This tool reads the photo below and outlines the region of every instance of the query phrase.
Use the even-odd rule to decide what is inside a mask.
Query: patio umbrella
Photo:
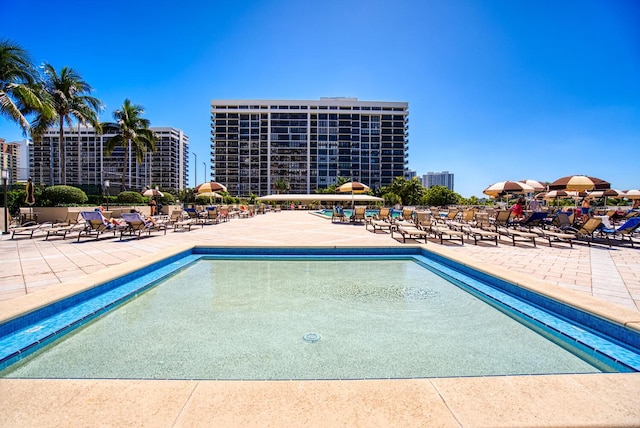
[[[148,189],[144,191],[141,194],[146,197],[163,197],[164,195],[163,193],[158,190],[154,189]]]
[[[485,189],[483,193],[490,196],[495,197],[501,196],[505,194],[515,194],[532,193],[535,191],[533,187],[525,183],[516,181],[501,181],[493,184]]]
[[[622,192],[616,189],[608,189],[606,190],[597,190],[590,192],[589,192],[587,197],[591,199],[600,198],[605,197],[603,198],[612,197],[620,197],[624,196],[624,192]]]
[[[534,189],[535,192],[541,192],[546,190],[547,186],[538,181],[534,180],[526,179],[528,180],[519,180],[519,182],[524,183],[530,186]]]
[[[352,206],[355,207],[355,202],[353,196],[355,194],[367,193],[370,189],[370,187],[360,182],[354,181],[345,183],[337,188],[338,192],[345,193],[352,193]]]
[[[345,183],[337,188],[338,191],[342,193],[346,193],[348,192],[356,194],[365,193],[370,190],[370,187],[360,182],[354,181]]]
[[[627,199],[634,199],[632,200],[640,199],[640,190],[636,189],[631,189],[633,190],[628,190],[624,192],[623,193],[622,197],[623,196]]]
[[[607,203],[607,198],[610,197],[619,197],[623,196],[623,192],[620,191],[615,189],[609,189],[605,190],[599,190],[593,191],[588,194],[587,198],[591,199],[595,199],[604,198],[604,204],[606,207]]]
[[[583,198],[589,195],[585,192],[579,192],[559,190],[551,190],[553,191],[546,192],[536,195],[536,198],[540,198],[546,200],[553,201],[553,200],[557,201],[558,199],[579,198]]]
[[[549,185],[549,190],[583,191],[600,190],[605,190],[610,188],[610,183],[598,178],[581,175],[575,175],[571,176],[567,176],[556,180]]]
[[[220,194],[216,192],[201,192],[203,193],[198,193],[197,197],[198,196],[209,197],[210,201],[210,204],[212,204],[212,198],[216,199],[218,198],[223,199],[223,196]]]
[[[220,183],[213,181],[208,182],[202,183],[195,187],[195,192],[199,195],[206,192],[215,192],[222,191],[227,192],[227,187]]]

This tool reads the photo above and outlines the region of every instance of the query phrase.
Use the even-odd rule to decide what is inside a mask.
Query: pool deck
[[[463,427],[640,426],[640,373],[610,374],[417,379],[399,380],[278,381],[274,382],[185,380],[40,380],[0,379],[0,426],[207,426],[442,426]],[[372,233],[362,225],[336,224],[303,211],[284,211],[176,232],[156,233],[139,240],[96,239],[64,240],[58,237],[46,242],[43,237],[9,239],[7,234],[0,239],[0,321],[87,286],[192,245],[225,246],[389,246],[416,245],[416,241],[399,242],[384,232]],[[425,248],[550,294],[603,315],[628,321],[635,328],[640,329],[640,249],[617,247],[556,244],[551,248],[541,240],[536,248],[524,242],[515,246],[503,239],[498,247],[490,243],[440,244],[430,239]]]

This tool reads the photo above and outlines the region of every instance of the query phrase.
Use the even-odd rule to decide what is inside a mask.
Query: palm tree
[[[121,187],[125,191],[125,183],[127,176],[128,159],[127,158],[130,146],[135,153],[138,164],[143,162],[145,153],[156,151],[155,145],[157,138],[154,132],[149,129],[150,121],[142,117],[145,109],[140,105],[133,105],[129,99],[125,99],[124,103],[120,109],[114,111],[113,116],[116,122],[107,122],[101,124],[105,134],[114,133],[117,134],[107,140],[105,149],[106,155],[111,155],[116,147],[124,147],[124,152],[123,173]]]
[[[290,185],[288,181],[286,179],[282,178],[278,178],[273,184],[274,189],[276,190],[278,194],[280,194],[286,192],[290,189]]]
[[[50,118],[39,114],[34,121],[33,132],[38,136],[43,134],[46,130],[57,122],[59,126],[59,155],[61,184],[66,184],[66,167],[64,133],[64,124],[72,128],[74,119],[83,125],[90,124],[100,133],[100,125],[98,114],[103,108],[103,104],[99,99],[89,95],[94,90],[74,69],[67,67],[63,67],[58,74],[51,64],[44,64],[44,71],[45,76],[44,89],[49,95],[54,114]],[[53,172],[53,156],[50,167]]]
[[[393,182],[384,189],[384,193],[392,193],[399,196],[403,205],[414,205],[419,204],[424,192],[424,188],[416,176],[408,180],[403,177],[399,176],[394,178]]]
[[[46,116],[50,116],[51,112],[46,101],[46,95],[42,94],[39,76],[29,57],[28,53],[18,45],[8,40],[1,40],[0,45],[0,115],[4,116],[17,123],[26,135],[30,128],[29,122],[24,115],[30,112],[37,111]]]

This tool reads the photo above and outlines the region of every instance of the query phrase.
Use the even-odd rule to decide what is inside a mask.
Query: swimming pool
[[[436,325],[442,314],[418,326],[403,342],[409,354],[399,355],[391,353],[389,358],[373,363],[364,357],[359,365],[387,368],[405,360],[412,362],[446,360],[442,356],[422,359],[431,349],[412,348],[431,341],[430,335],[421,335],[433,325],[432,334],[455,331],[463,339],[465,333],[482,331],[494,324],[506,323],[504,314],[514,317],[526,314],[521,322],[531,329],[543,332],[546,337],[560,342],[602,371],[639,371],[638,332],[573,308],[416,248],[326,249],[195,248],[136,272],[0,325],[0,349],[5,376],[42,377],[19,371],[29,364],[45,366],[78,366],[78,360],[68,355],[83,355],[103,341],[96,331],[117,336],[140,322],[140,315],[154,306],[162,310],[155,317],[164,320],[168,304],[196,291],[165,284],[155,287],[164,277],[192,285],[202,284],[201,278],[212,276],[212,270],[229,271],[233,274],[220,277],[223,283],[238,275],[241,283],[253,285],[232,298],[236,304],[222,303],[228,294],[221,288],[198,290],[195,302],[217,302],[217,314],[226,313],[230,307],[247,306],[253,297],[264,303],[264,296],[258,298],[255,294],[257,287],[277,297],[266,313],[275,318],[282,316],[272,308],[300,305],[302,318],[294,320],[287,318],[274,329],[255,332],[246,327],[233,334],[227,324],[218,324],[219,318],[199,318],[205,312],[200,307],[177,316],[185,318],[199,314],[197,324],[222,335],[199,337],[206,347],[190,349],[186,344],[198,342],[198,336],[185,335],[189,325],[166,325],[147,343],[142,340],[153,334],[143,332],[115,343],[116,353],[100,363],[100,367],[113,368],[108,359],[147,362],[155,358],[138,356],[120,346],[127,341],[147,350],[162,343],[169,336],[184,338],[186,342],[171,345],[172,354],[152,367],[152,373],[139,374],[103,372],[97,377],[252,379],[369,378],[482,375],[475,372],[419,372],[412,367],[363,374],[351,371],[304,371],[284,356],[299,351],[304,357],[302,361],[320,367],[327,355],[321,355],[319,360],[308,359],[324,347],[349,359],[381,337],[398,311],[387,312],[388,306],[399,305],[415,315],[452,300],[461,302],[462,296],[471,294],[500,308],[500,312],[492,315],[494,321],[467,321],[454,329],[447,323]],[[218,347],[231,347],[237,357],[239,349],[258,356],[235,371],[210,374],[200,371],[185,372],[165,370],[171,364],[180,366],[191,360],[203,365],[212,365],[201,354]],[[367,318],[350,332],[336,332],[336,325],[327,325],[324,319],[311,322],[314,313],[325,314],[328,305],[340,305],[339,314],[356,305],[361,312],[376,312],[376,319]],[[262,286],[264,277],[253,277],[245,267],[252,263],[263,264],[257,272],[272,271],[276,278],[285,270],[291,270],[293,278],[304,279],[296,281],[286,280],[289,291],[283,294],[272,286]],[[94,330],[64,357],[66,344],[56,344],[45,351],[52,355],[37,362],[38,356],[19,361],[34,350],[45,347],[63,333],[79,326],[85,326],[65,342],[72,343],[86,331]],[[349,268],[341,267],[341,275],[347,279],[344,288],[330,288],[323,281],[327,272],[339,270],[326,263],[348,263]],[[313,306],[305,296],[310,290],[293,289],[304,299],[292,299],[291,286],[296,283],[312,284],[321,306]],[[252,318],[262,308],[259,304],[243,314],[230,315],[232,321],[258,326],[265,322]],[[467,351],[455,350],[464,360],[485,353],[489,361],[492,357],[480,341]],[[474,299],[472,303],[464,303],[453,318],[465,317],[487,306]],[[266,375],[260,371],[268,359],[277,360],[273,367],[289,366],[295,369],[286,373]],[[332,347],[338,338],[359,344],[358,352]],[[580,362],[555,372],[588,372],[597,370]],[[435,273],[439,281],[456,283],[457,288],[439,283],[418,284],[428,272]],[[407,285],[391,286],[403,270],[413,272]],[[126,300],[130,301],[97,322],[88,322],[98,315]],[[386,265],[383,270],[391,276],[383,277],[365,264],[372,261]],[[69,374],[63,370],[52,377],[95,377],[92,373]],[[109,317],[120,318],[118,328],[100,326]],[[398,329],[391,331],[385,349],[393,348]],[[553,360],[565,350],[555,349],[541,352]],[[364,301],[377,303],[373,310],[358,305]],[[232,345],[221,343],[225,335],[238,341]],[[272,266],[271,262],[293,264],[285,269]],[[399,325],[413,324],[417,320],[402,318]],[[285,343],[277,350],[268,347],[280,341]],[[152,300],[159,294],[166,294],[165,300]],[[205,270],[189,270],[201,263]],[[374,282],[376,287],[363,287],[365,282]],[[188,307],[194,303],[183,302],[176,307]],[[514,373],[507,370],[488,374]],[[472,340],[475,333],[462,341]],[[337,326],[348,324],[343,319]],[[133,300],[145,290],[150,291]],[[238,360],[246,361],[243,354]]]

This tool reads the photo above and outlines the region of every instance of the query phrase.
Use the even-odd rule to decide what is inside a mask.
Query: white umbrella
[[[623,191],[623,196],[628,199],[640,199],[640,190],[636,189],[632,189],[624,192]]]
[[[547,186],[536,180],[526,179],[528,180],[519,180],[519,182],[524,183],[530,186],[534,189],[535,192],[541,192],[546,190]]]
[[[209,197],[210,201],[211,204],[212,202],[212,198],[216,198],[223,199],[223,196],[220,194],[216,192],[203,192],[197,194],[197,197],[203,196],[204,197]]]
[[[536,190],[533,187],[525,183],[516,181],[501,181],[493,184],[485,189],[483,193],[490,196],[495,197],[501,196],[505,194],[515,194],[532,193]]]
[[[141,195],[147,197],[163,197],[164,195],[163,193],[158,190],[154,189],[148,189],[141,193]]]

